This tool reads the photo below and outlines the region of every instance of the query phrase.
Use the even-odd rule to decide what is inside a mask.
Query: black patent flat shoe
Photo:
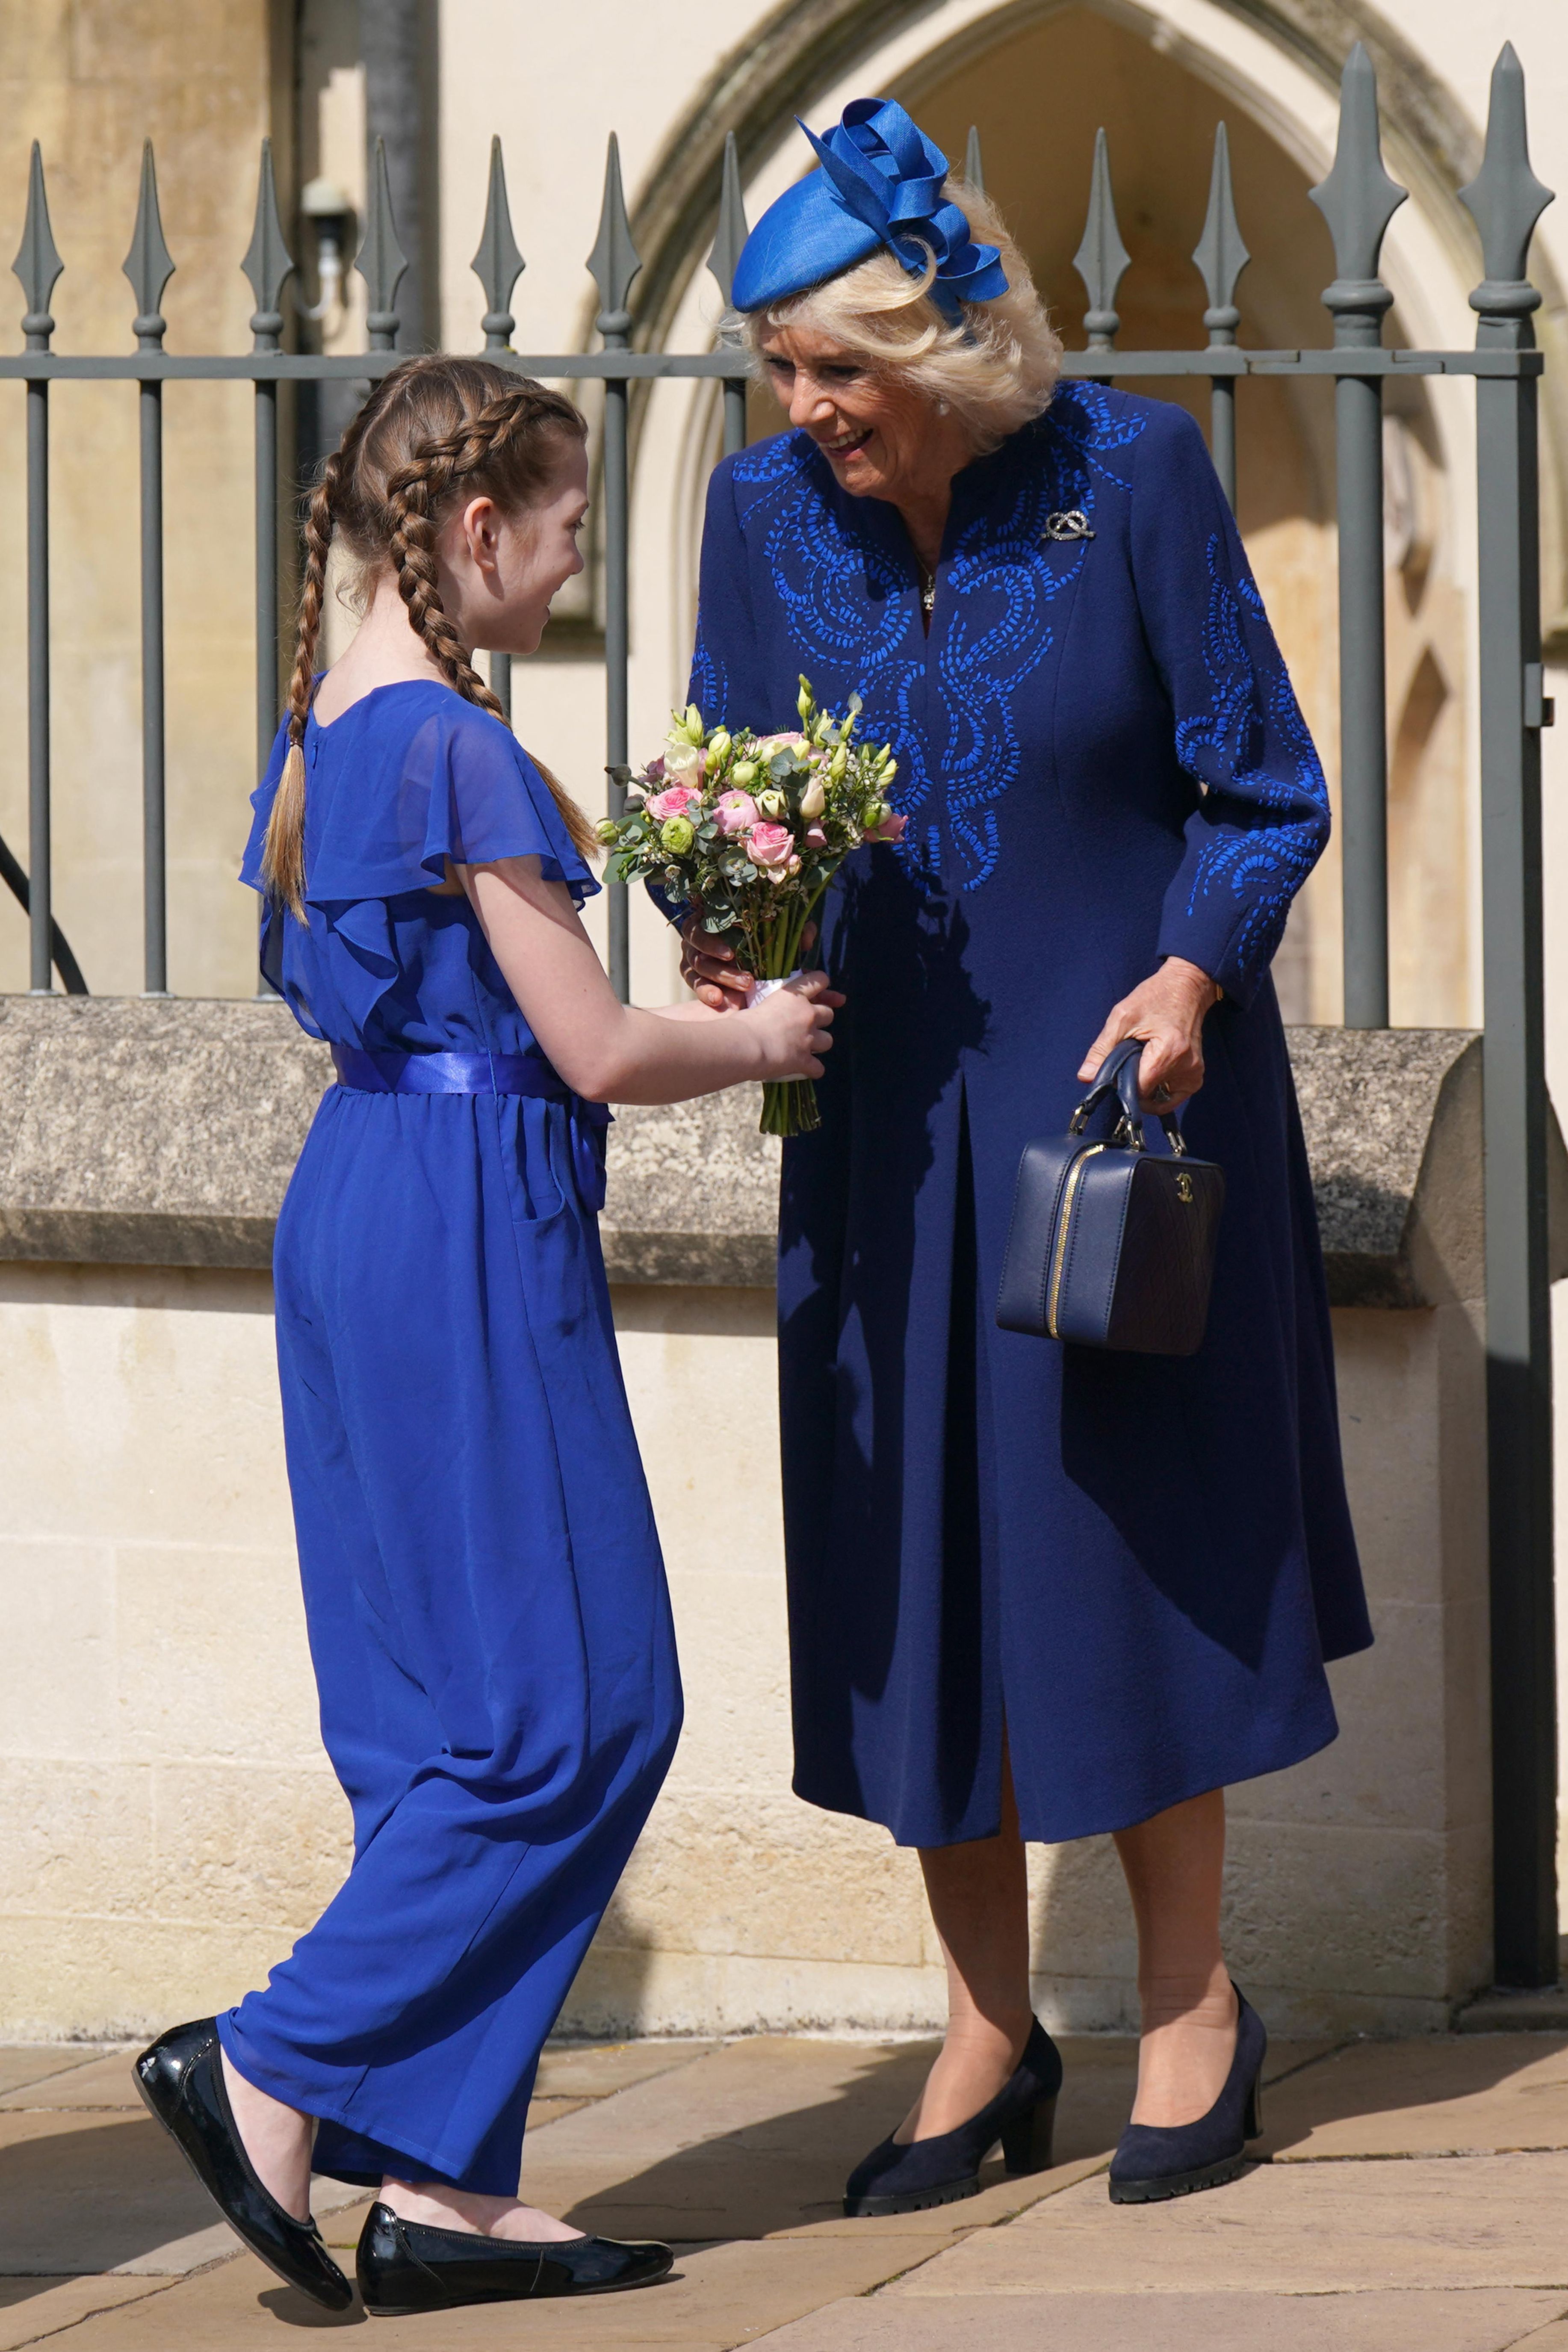
[[[355,2264],[364,2309],[373,2316],[410,2315],[478,2304],[615,2292],[648,2284],[668,2273],[675,2259],[669,2247],[657,2242],[628,2243],[594,2236],[540,2243],[500,2240],[406,2221],[378,2201],[368,2214],[359,2242]]]
[[[1180,2127],[1128,2125],[1109,2168],[1110,2200],[1120,2204],[1161,2201],[1226,2184],[1237,2177],[1246,2160],[1246,2142],[1262,2136],[1260,2074],[1268,2046],[1267,2029],[1243,1995],[1235,1986],[1238,2006],[1236,2052],[1226,2081],[1212,2108],[1203,2116]]]
[[[152,2115],[168,2133],[233,2230],[278,2275],[328,2310],[345,2311],[354,2300],[350,2282],[329,2255],[315,2222],[297,2221],[270,2195],[253,2169],[235,2122],[224,2082],[216,2021],[210,2018],[178,2026],[153,2042],[136,2060],[134,2073],[139,2093]]]
[[[867,2218],[933,2209],[979,2193],[978,2167],[999,2141],[1008,2173],[1019,2176],[1049,2168],[1056,2105],[1063,2076],[1061,2057],[1049,2035],[1034,2020],[1020,2063],[1000,2093],[971,2119],[950,2133],[901,2145],[890,2137],[870,2152],[853,2171],[845,2189],[844,2214]]]

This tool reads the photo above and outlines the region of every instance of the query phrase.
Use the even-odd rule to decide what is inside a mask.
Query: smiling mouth
[[[845,458],[865,447],[871,436],[872,428],[867,427],[831,440],[820,441],[818,445],[829,457]]]

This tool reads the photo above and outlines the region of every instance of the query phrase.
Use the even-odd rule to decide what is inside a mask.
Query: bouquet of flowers
[[[808,680],[800,677],[798,731],[759,736],[746,728],[706,727],[697,706],[674,715],[665,751],[635,778],[625,817],[600,824],[613,880],[649,879],[671,900],[698,913],[707,932],[732,934],[737,962],[753,978],[753,1003],[799,970],[803,936],[842,860],[864,841],[897,841],[906,821],[887,803],[886,792],[898,770],[890,750],[855,742],[861,698],[852,695],[843,719],[818,708]],[[814,1087],[808,1079],[765,1085],[760,1131],[783,1136],[810,1131],[820,1124]]]

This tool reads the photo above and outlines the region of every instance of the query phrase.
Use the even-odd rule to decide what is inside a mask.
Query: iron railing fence
[[[1214,461],[1235,501],[1237,381],[1266,376],[1331,378],[1335,383],[1345,1024],[1375,1028],[1388,1024],[1387,803],[1382,418],[1385,383],[1417,374],[1475,378],[1478,470],[1487,1273],[1497,1977],[1509,1984],[1547,1983],[1557,1977],[1557,1782],[1552,1589],[1551,1391],[1541,882],[1540,730],[1551,721],[1541,667],[1536,386],[1542,364],[1531,321],[1541,298],[1525,275],[1532,227],[1551,196],[1529,167],[1523,73],[1510,46],[1497,60],[1481,169],[1460,194],[1481,233],[1485,276],[1469,299],[1479,319],[1474,349],[1389,350],[1381,338],[1393,297],[1377,274],[1385,228],[1405,194],[1383,167],[1374,71],[1359,43],[1344,66],[1336,160],[1312,197],[1331,228],[1337,274],[1322,298],[1334,323],[1331,348],[1268,351],[1237,345],[1237,283],[1249,258],[1234,207],[1226,129],[1217,131],[1206,218],[1194,257],[1207,293],[1204,348],[1135,352],[1118,348],[1117,293],[1131,259],[1120,236],[1105,135],[1096,141],[1085,233],[1074,263],[1087,290],[1086,346],[1063,362],[1069,376],[1207,379]],[[41,158],[34,146],[26,225],[15,268],[26,299],[22,353],[0,356],[0,377],[25,382],[27,405],[28,871],[0,843],[0,877],[29,909],[32,990],[84,987],[52,915],[50,855],[48,390],[58,380],[119,379],[137,383],[141,419],[144,988],[166,992],[162,387],[171,379],[248,380],[256,386],[256,747],[265,761],[279,712],[279,384],[373,378],[395,365],[402,253],[380,149],[374,161],[359,268],[368,292],[366,352],[334,356],[284,352],[281,293],[293,269],[279,213],[268,143],[263,144],[254,233],[242,266],[256,296],[250,352],[233,356],[169,354],[160,303],[174,264],[163,239],[150,143],[126,273],[136,299],[134,354],[79,356],[54,352],[49,301],[62,265],[50,232]],[[599,291],[597,353],[515,354],[510,299],[523,261],[513,238],[499,140],[493,142],[486,216],[473,267],[486,295],[485,350],[502,364],[548,379],[603,382],[600,435],[608,807],[618,814],[627,778],[629,395],[632,383],[662,377],[719,380],[726,452],[745,442],[747,373],[732,323],[707,353],[634,350],[630,294],[640,268],[611,136],[598,236],[587,266]],[[734,136],[726,142],[710,271],[726,303],[746,227]],[[627,898],[609,893],[609,967],[624,997],[628,975]],[[980,140],[971,134],[967,172],[983,181]],[[510,686],[504,659],[492,673],[504,701]]]

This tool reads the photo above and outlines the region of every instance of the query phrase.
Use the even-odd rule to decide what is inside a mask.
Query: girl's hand
[[[731,941],[736,934],[716,934],[703,930],[700,915],[691,915],[681,927],[682,948],[680,968],[682,980],[700,1003],[716,1011],[743,1009],[750,996],[751,977],[739,967]],[[817,936],[817,926],[808,923],[802,936],[802,954],[808,953]]]
[[[1081,1081],[1092,1081],[1108,1054],[1122,1038],[1136,1037],[1149,1041],[1140,1062],[1139,1081],[1144,1110],[1168,1116],[1198,1091],[1204,1082],[1203,1024],[1207,1013],[1224,992],[1209,976],[1186,960],[1173,957],[1112,1009],[1077,1074]]]
[[[845,999],[834,990],[825,971],[805,972],[773,992],[749,1013],[763,1045],[764,1066],[759,1074],[765,1081],[820,1077],[823,1074],[822,1057],[832,1046],[830,1030],[835,1010]]]

